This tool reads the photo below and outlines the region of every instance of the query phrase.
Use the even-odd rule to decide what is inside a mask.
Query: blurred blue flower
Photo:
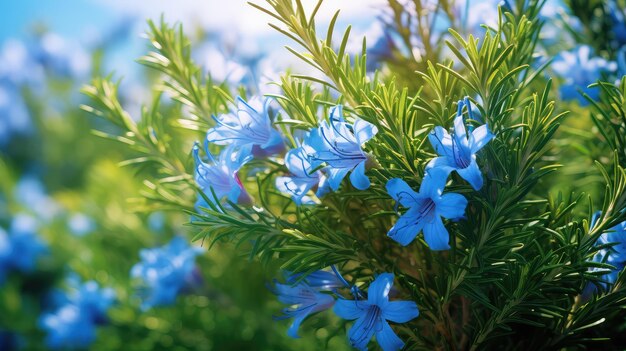
[[[6,277],[10,270],[9,261],[11,254],[11,245],[9,237],[7,233],[4,229],[0,227],[0,286],[3,284]]]
[[[5,86],[10,86],[17,90],[19,86],[27,85],[31,88],[34,88],[38,90],[42,87],[45,76],[44,68],[36,62],[31,48],[26,42],[13,39],[9,39],[3,43],[0,53],[0,83]]]
[[[334,273],[323,271],[318,271],[311,274],[297,284],[293,285],[301,278],[299,274],[287,276],[287,284],[282,284],[275,282],[272,292],[277,295],[279,301],[290,306],[282,310],[283,316],[277,317],[280,319],[295,318],[294,319],[287,333],[291,338],[298,338],[298,330],[302,322],[311,314],[320,312],[329,309],[334,305],[335,301],[333,296],[321,291],[330,291],[337,287],[344,286]]]
[[[370,187],[370,181],[365,174],[366,164],[369,156],[362,150],[362,145],[372,138],[378,132],[377,127],[361,119],[357,118],[352,126],[344,120],[341,104],[331,108],[330,117],[330,124],[326,121],[322,121],[319,127],[311,131],[308,144],[313,151],[308,155],[313,169],[324,163],[328,166],[325,169],[330,187],[336,192],[348,172],[352,171],[350,178],[352,185],[359,190],[364,190]]]
[[[113,289],[109,288],[101,288],[96,281],[88,281],[82,284],[74,286],[72,291],[67,294],[68,301],[72,304],[79,307],[82,314],[90,316],[90,320],[97,324],[104,324],[107,320],[106,313],[112,307],[116,299],[116,295]]]
[[[70,42],[57,34],[53,33],[45,33],[36,40],[31,47],[32,55],[36,62],[42,65],[48,72],[58,76],[80,80],[84,80],[87,76],[91,67],[91,57],[80,45]]]
[[[601,79],[603,74],[614,72],[617,68],[616,63],[594,55],[592,47],[581,45],[571,51],[561,52],[555,59],[552,64],[552,68],[556,74],[563,79],[560,89],[561,98],[565,100],[577,100],[581,106],[587,106],[589,103],[580,92],[586,93],[591,98],[595,101],[599,99],[600,92],[598,88],[588,88],[589,85]]]
[[[499,0],[461,0],[455,2],[456,12],[459,13],[456,17],[461,19],[462,26],[468,34],[472,34],[475,36],[481,36],[484,30],[481,25],[486,25],[492,28],[497,28],[499,15],[498,12],[498,6],[501,5],[506,6],[506,2]]]
[[[619,274],[626,266],[626,220],[611,228],[607,231],[601,234],[596,241],[595,246],[605,246],[597,251],[591,261],[601,263],[606,263],[614,266],[614,269],[602,268],[595,267],[590,270],[593,272],[605,272],[602,276],[603,281],[609,284],[614,284]],[[595,290],[595,286],[589,284],[585,289],[584,295],[588,295]],[[596,211],[591,222],[590,227],[594,226],[597,219],[601,213]]]
[[[174,303],[177,296],[189,280],[193,273],[195,265],[195,257],[202,252],[202,248],[190,246],[183,237],[176,236],[166,245],[162,247],[140,250],[141,261],[133,266],[131,272],[131,276],[141,282],[143,302],[142,301],[141,309],[146,310],[156,306],[167,305]]]
[[[312,172],[313,168],[306,150],[306,145],[303,145],[289,151],[285,156],[285,165],[291,174],[291,176],[276,177],[276,186],[278,190],[284,193],[291,194],[294,201],[298,206],[303,203],[312,203],[313,201],[305,195],[310,191],[317,187],[316,195],[320,197],[325,193],[326,189],[325,184],[326,179],[320,170]]]
[[[284,149],[284,145],[282,136],[277,130],[272,127],[272,122],[270,118],[269,109],[270,98],[266,98],[262,103],[259,98],[254,98],[246,102],[241,97],[237,97],[236,101],[237,105],[237,112],[225,114],[214,118],[217,124],[216,126],[208,130],[207,137],[208,142],[220,145],[233,145],[237,147],[251,147],[253,153],[260,155],[268,155],[278,153]]]
[[[29,112],[20,92],[17,87],[6,84],[0,83],[0,147],[5,146],[11,139],[15,135],[28,135],[32,130],[32,125]]]
[[[16,270],[25,273],[32,272],[35,268],[37,261],[43,254],[47,252],[47,246],[37,235],[38,226],[34,218],[24,214],[18,214],[13,218],[8,235],[4,230],[0,230],[0,283],[5,275],[12,270]]]
[[[266,73],[274,73],[275,69],[267,55],[268,49],[265,45],[260,46],[258,42],[244,36],[240,36],[230,31],[226,33],[222,31],[209,31],[202,42],[195,46],[193,54],[196,59],[203,67],[213,80],[220,83],[224,82],[231,86],[237,87],[242,86],[250,93],[262,93],[266,87],[262,84]],[[277,73],[274,78],[278,77]]]
[[[613,38],[615,42],[615,47],[621,47],[626,44],[626,16],[620,5],[614,0],[610,0],[608,3],[609,9],[609,14],[611,21]]]
[[[38,219],[42,219],[46,221],[50,221],[61,212],[61,206],[46,194],[44,186],[41,181],[41,180],[34,176],[28,175],[21,178],[16,185],[13,191],[13,194],[16,200],[23,206],[32,210]]]
[[[626,45],[622,47],[621,47],[616,54],[617,68],[617,77],[620,78],[625,75],[626,75]],[[618,84],[620,83],[615,83]]]
[[[96,227],[96,224],[93,219],[86,215],[82,213],[74,213],[69,217],[68,222],[68,227],[72,233],[76,236],[81,237],[86,235],[94,231]]]
[[[475,129],[468,134],[466,130],[462,112],[463,107],[467,105],[469,112],[471,108],[469,101],[459,101],[457,115],[454,121],[454,131],[451,136],[442,126],[437,126],[429,135],[429,139],[434,149],[439,156],[430,161],[426,168],[427,171],[436,168],[444,171],[446,179],[450,172],[455,171],[472,186],[475,190],[479,190],[483,184],[483,177],[476,161],[476,153],[490,141],[494,136],[489,130],[486,124]]]
[[[164,213],[162,212],[153,212],[148,216],[147,221],[147,223],[149,228],[152,232],[156,232],[159,233],[163,231],[165,227],[166,223],[166,217]]]
[[[53,312],[42,314],[39,321],[40,326],[47,334],[45,341],[47,346],[52,349],[80,349],[89,347],[96,339],[96,325],[103,324],[107,321],[106,314],[115,301],[115,292],[109,288],[100,288],[96,282],[90,281],[81,284],[77,278],[69,278],[70,289],[68,293],[62,294],[58,299],[63,301],[58,308]]]
[[[205,151],[210,163],[203,162],[199,155],[199,146],[194,144],[193,153],[196,162],[195,177],[195,181],[198,186],[211,201],[219,201],[226,196],[229,201],[236,203],[245,203],[250,201],[249,196],[245,190],[238,176],[238,172],[243,165],[249,161],[252,157],[249,153],[250,149],[235,149],[235,145],[230,145],[223,149],[217,160],[213,158],[208,149],[208,143],[205,143]],[[207,207],[203,197],[199,196],[195,207]],[[212,192],[214,193],[216,198],[214,200]]]
[[[433,169],[423,177],[419,193],[413,191],[405,181],[395,178],[388,181],[386,188],[391,197],[400,204],[408,209],[398,220],[388,233],[388,236],[402,245],[405,246],[412,242],[419,232],[423,231],[425,241],[432,250],[444,250],[449,249],[449,234],[442,221],[441,217],[449,219],[458,219],[463,217],[467,203],[466,199],[460,194],[452,193],[442,194],[445,185],[447,174],[437,169]]]
[[[47,347],[54,349],[81,349],[86,348],[94,342],[96,337],[96,327],[89,315],[82,312],[80,307],[72,304],[67,304],[52,313],[47,313],[41,316],[40,321],[40,325],[43,330],[47,332],[45,340]]]
[[[367,300],[348,300],[340,299],[335,303],[334,311],[339,317],[350,320],[357,320],[348,333],[349,340],[352,346],[360,350],[367,350],[367,346],[374,333],[378,343],[384,351],[401,350],[405,343],[395,334],[388,322],[405,323],[419,316],[419,309],[414,301],[389,301],[388,296],[393,284],[394,276],[390,273],[382,273],[369,286]]]

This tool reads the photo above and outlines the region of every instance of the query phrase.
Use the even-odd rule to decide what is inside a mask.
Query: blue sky
[[[80,0],[46,1],[36,0],[21,0],[17,1],[0,1],[0,41],[12,37],[21,38],[34,28],[36,23],[43,24],[48,28],[64,36],[79,36],[87,31],[105,28],[116,22],[116,14],[112,9],[94,1]]]

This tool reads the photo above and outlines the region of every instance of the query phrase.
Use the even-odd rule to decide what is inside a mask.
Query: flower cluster
[[[415,192],[405,181],[397,178],[389,180],[386,186],[388,192],[395,201],[408,209],[388,232],[388,236],[402,245],[409,245],[421,230],[426,242],[432,250],[444,250],[449,249],[449,234],[443,223],[441,218],[456,220],[463,218],[468,201],[462,195],[454,193],[442,194],[449,175],[453,170],[462,178],[466,180],[476,191],[482,187],[483,181],[482,174],[476,162],[476,153],[490,141],[494,136],[489,130],[486,124],[476,128],[470,134],[466,131],[462,108],[467,107],[471,119],[473,119],[469,98],[458,102],[457,115],[454,120],[454,132],[451,134],[439,125],[429,135],[429,139],[438,156],[429,162],[426,168],[426,173],[422,180],[419,192]]]
[[[588,46],[582,45],[570,51],[561,52],[555,59],[552,64],[552,68],[556,74],[563,78],[564,82],[560,87],[561,98],[565,100],[577,100],[582,107],[588,105],[588,101],[579,92],[583,92],[593,99],[598,101],[600,92],[598,88],[590,88],[587,86],[602,78],[602,75],[616,70],[618,65],[614,62],[608,61],[601,57],[594,56],[593,49]]]
[[[201,248],[190,246],[184,238],[176,236],[166,245],[162,247],[140,250],[141,261],[133,266],[131,272],[131,276],[141,282],[143,300],[141,309],[146,310],[156,306],[173,304],[178,294],[185,288],[193,285],[196,280],[198,275],[195,269],[195,257],[202,252]]]
[[[37,225],[34,219],[26,215],[16,215],[12,222],[8,233],[0,227],[0,284],[3,283],[7,274],[12,271],[18,271],[24,273],[32,272],[39,257],[47,251],[47,247],[36,234],[37,229]]]
[[[334,268],[334,272],[320,271],[315,272],[303,279],[296,276],[289,276],[286,284],[275,283],[274,293],[278,295],[278,300],[290,306],[282,310],[285,318],[295,318],[288,332],[291,337],[298,337],[297,331],[303,320],[311,314],[323,311],[332,308],[336,315],[347,320],[357,320],[348,333],[348,338],[352,346],[361,350],[366,350],[369,342],[374,335],[381,348],[386,351],[399,350],[404,346],[404,342],[395,334],[388,321],[396,323],[405,323],[417,317],[419,313],[416,303],[412,301],[389,301],[389,295],[392,288],[394,277],[392,273],[384,273],[380,275],[371,283],[367,292],[367,296],[356,287],[350,289],[355,296],[354,300],[344,299],[338,292],[339,287],[349,288],[350,286]]]
[[[362,145],[371,139],[378,131],[376,126],[359,118],[352,124],[347,123],[343,117],[342,106],[338,105],[332,108],[330,114],[330,121],[322,121],[319,127],[311,131],[309,146],[312,150],[308,156],[314,169],[326,163],[326,170],[330,187],[336,192],[344,178],[350,172],[350,180],[355,189],[364,190],[370,187],[370,182],[365,174],[366,166],[369,156],[362,150]]]
[[[41,93],[48,73],[55,77],[73,78],[79,80],[86,78],[91,65],[90,58],[87,52],[74,43],[70,43],[54,33],[46,33],[42,35],[27,41],[7,40],[0,49],[0,147],[9,141],[13,135],[27,135],[32,133],[34,127],[26,101],[21,91],[26,88]]]
[[[330,190],[337,191],[345,177],[350,173],[349,179],[354,187],[359,190],[364,190],[370,187],[370,182],[365,173],[367,164],[371,157],[363,151],[362,145],[368,141],[377,133],[377,127],[357,117],[352,125],[347,123],[343,116],[341,104],[331,108],[329,121],[324,120],[320,122],[319,126],[308,133],[300,146],[289,151],[285,157],[285,163],[292,176],[279,177],[276,181],[277,188],[283,192],[290,194],[296,203],[300,205],[304,196],[312,189],[317,189],[316,196],[320,197]],[[310,197],[306,203],[312,203]]]
[[[107,323],[107,311],[115,302],[115,292],[109,288],[102,288],[94,281],[90,281],[80,284],[74,280],[70,281],[71,290],[62,296],[63,301],[55,311],[43,314],[40,318],[40,327],[48,333],[45,340],[47,346],[52,349],[71,349],[88,347],[96,338],[96,326]]]
[[[250,199],[239,178],[238,173],[242,166],[256,156],[266,156],[281,152],[284,148],[284,143],[279,132],[272,127],[269,108],[270,98],[262,102],[257,98],[248,103],[238,96],[236,111],[214,118],[216,126],[208,130],[205,142],[205,151],[210,163],[203,162],[198,154],[199,147],[196,143],[194,147],[194,156],[196,160],[195,180],[199,187],[210,200],[219,201],[225,197],[230,201],[236,203],[248,203]],[[217,160],[212,157],[209,148],[211,144],[225,146]],[[203,196],[199,196],[197,207],[204,204]]]
[[[291,195],[297,205],[314,203],[307,194],[314,189],[318,198],[331,189],[337,191],[343,179],[348,175],[353,186],[361,191],[370,187],[370,182],[364,171],[372,157],[362,150],[362,145],[372,138],[377,132],[377,127],[357,117],[352,125],[344,120],[341,104],[331,108],[329,121],[323,120],[318,127],[308,132],[303,140],[294,148],[286,152],[283,159],[290,174],[276,178],[276,188],[282,192]],[[284,137],[273,127],[269,105],[271,101],[268,97],[264,101],[254,98],[247,102],[240,97],[236,99],[236,111],[215,118],[216,126],[208,130],[204,149],[210,162],[204,162],[199,155],[199,147],[196,143],[193,151],[196,162],[195,175],[196,183],[206,196],[199,196],[197,207],[204,205],[204,197],[219,201],[225,198],[232,202],[242,204],[251,201],[239,178],[239,172],[242,166],[254,157],[265,157],[282,154],[285,150]],[[210,145],[225,146],[217,160],[213,159],[209,151]]]
[[[290,337],[298,338],[297,332],[303,320],[311,314],[316,313],[332,308],[335,302],[334,297],[329,293],[342,286],[343,282],[333,273],[325,271],[317,271],[308,276],[298,283],[299,275],[288,275],[286,279],[288,284],[282,284],[275,282],[272,290],[278,297],[279,301],[290,306],[282,309],[283,315],[278,319],[294,318],[293,322],[290,327],[287,333]]]
[[[194,145],[193,154],[196,162],[195,175],[196,183],[210,201],[219,201],[225,197],[230,201],[237,203],[246,202],[249,198],[239,178],[238,173],[241,167],[252,158],[251,156],[243,150],[237,150],[232,146],[225,148],[219,156],[218,159],[214,159],[208,149],[208,143],[205,143],[205,151],[210,163],[205,163],[199,155],[199,145]],[[195,207],[205,207],[208,205],[202,196],[199,196]]]

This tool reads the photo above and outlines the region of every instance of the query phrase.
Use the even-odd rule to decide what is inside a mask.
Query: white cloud
[[[198,25],[207,28],[224,30],[230,28],[245,35],[249,34],[254,35],[264,34],[272,30],[267,24],[271,19],[271,17],[252,7],[244,0],[154,0],[91,0],[125,15],[133,15],[145,18],[158,19],[163,13],[168,21],[179,21],[188,27]],[[334,1],[328,0],[322,4],[317,17],[319,23],[329,22],[336,9],[341,9],[341,18],[345,21],[371,21],[378,13],[375,7],[384,4],[386,0],[352,0]],[[311,0],[303,0],[305,7],[312,9],[317,1]],[[265,2],[261,0],[255,2],[265,7]]]

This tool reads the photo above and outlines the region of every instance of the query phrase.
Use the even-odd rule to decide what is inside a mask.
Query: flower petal
[[[292,177],[277,177],[275,181],[275,185],[278,190],[284,193],[287,193],[291,195],[294,202],[298,205],[300,205],[302,199],[315,184],[315,179],[312,183],[310,178]]]
[[[378,131],[377,127],[370,123],[357,117],[353,125],[354,133],[358,144],[361,145],[365,143],[373,137]]]
[[[364,315],[369,307],[368,303],[364,301],[338,299],[335,304],[333,311],[336,315],[344,319],[349,320],[353,320],[358,318]]]
[[[298,312],[294,317],[293,321],[289,328],[287,332],[287,335],[292,338],[301,338],[298,334],[298,330],[302,322],[306,319],[313,309],[313,306]]]
[[[318,198],[320,198],[331,191],[329,181],[328,183],[328,178],[325,176],[321,176],[319,181],[318,188],[315,194]]]
[[[432,222],[426,223],[423,229],[424,237],[427,244],[429,245],[430,249],[435,251],[446,250],[450,248],[449,243],[449,234],[442,221],[440,217],[436,217]]]
[[[368,289],[368,302],[373,305],[378,305],[376,306],[382,307],[388,303],[388,295],[391,288],[393,284],[394,275],[390,273],[383,273],[378,275],[374,281],[370,285]]]
[[[468,167],[456,170],[458,174],[470,184],[475,190],[479,190],[483,184],[483,177],[481,172],[477,164],[476,160],[474,155]]]
[[[392,239],[402,245],[405,246],[411,243],[422,229],[424,227],[425,221],[420,215],[421,206],[414,206],[402,216],[398,220],[394,226],[389,231],[387,235]]]
[[[449,133],[441,126],[437,126],[430,132],[428,137],[431,144],[436,153],[441,156],[447,156],[452,157],[452,139]]]
[[[419,316],[419,311],[416,303],[412,301],[393,301],[388,303],[385,307],[382,312],[383,313],[382,317],[387,320],[397,323],[405,323]]]
[[[315,175],[309,175],[310,165],[310,161],[302,147],[298,147],[287,152],[284,158],[284,162],[289,171],[293,174],[300,177],[311,176]]]
[[[383,351],[397,351],[402,349],[405,343],[398,337],[390,326],[384,319],[381,323],[382,325],[380,329],[376,333],[376,339]]]
[[[409,186],[404,180],[397,178],[393,178],[388,181],[386,185],[386,189],[389,194],[394,200],[398,202],[403,206],[408,208],[413,206],[417,204],[422,197]]]
[[[450,219],[457,219],[463,217],[465,212],[466,207],[468,202],[466,198],[460,194],[454,193],[447,193],[437,200],[436,205],[436,210],[438,214],[445,218]]]
[[[371,312],[365,314],[358,319],[349,331],[348,334],[349,339],[352,346],[360,350],[367,350],[367,346],[369,342],[374,334],[380,322],[372,321],[369,315]]]
[[[350,175],[350,179],[352,184],[356,189],[361,190],[365,190],[369,188],[370,184],[370,180],[365,174],[365,161],[358,164],[352,171]]]
[[[349,169],[347,168],[332,168],[328,167],[327,169],[328,173],[328,182],[333,191],[337,191],[342,181],[345,177],[349,171]]]
[[[478,127],[472,132],[470,145],[471,153],[474,154],[484,147],[489,141],[495,137],[495,135],[491,133],[487,125],[486,124]]]
[[[462,145],[466,146],[467,144],[467,136],[466,129],[465,127],[463,118],[461,113],[460,113],[455,117],[454,122],[454,135],[458,142]]]
[[[432,168],[427,170],[425,175],[420,186],[420,195],[429,197],[435,199],[440,197],[446,184],[449,173],[448,169],[440,168]]]
[[[446,156],[440,156],[432,159],[427,165],[425,169],[428,171],[435,168],[440,170],[446,172],[446,179],[449,174],[452,170],[456,169],[456,165],[454,162],[454,160]]]

